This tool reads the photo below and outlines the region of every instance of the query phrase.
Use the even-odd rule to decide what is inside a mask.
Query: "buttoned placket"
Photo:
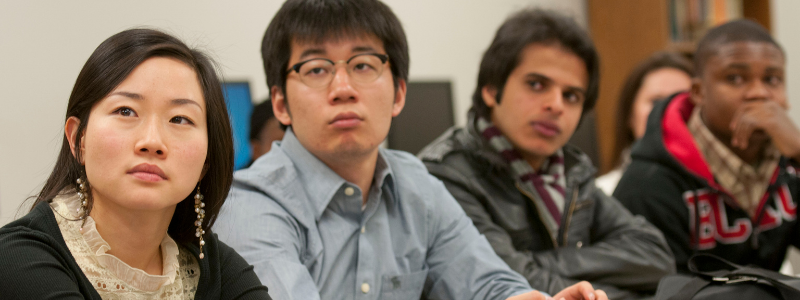
[[[364,209],[361,213],[360,228],[358,235],[358,246],[356,274],[356,293],[357,299],[378,299],[379,286],[380,282],[376,282],[378,279],[375,274],[377,266],[375,264],[377,257],[375,252],[375,248],[372,244],[368,229],[369,222],[377,210],[382,195],[381,188],[373,185],[372,190],[368,195],[368,200]],[[362,201],[362,192],[359,188],[348,186],[344,188],[343,192],[348,201]]]

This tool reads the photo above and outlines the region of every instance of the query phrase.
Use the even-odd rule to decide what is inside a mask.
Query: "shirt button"
[[[369,284],[367,283],[363,283],[361,286],[361,291],[365,294],[369,292],[370,288]]]
[[[344,191],[345,195],[350,196],[352,196],[354,193],[354,189],[351,187],[346,187]]]
[[[582,246],[582,243],[583,242],[579,241],[576,243],[576,246],[579,250]]]
[[[366,229],[365,226],[362,226],[361,229],[361,233],[365,233]]]

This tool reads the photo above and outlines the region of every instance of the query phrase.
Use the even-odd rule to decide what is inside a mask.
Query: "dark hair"
[[[395,87],[399,85],[399,80],[408,80],[409,58],[406,37],[400,22],[388,6],[376,0],[288,0],[282,6],[270,23],[263,37],[261,51],[268,88],[278,86],[285,92],[285,82],[291,51],[292,41],[302,42],[321,43],[325,41],[370,34],[380,39],[388,55]]]
[[[80,121],[75,142],[75,149],[80,149],[80,142],[88,123],[91,109],[123,81],[138,66],[146,60],[153,57],[169,57],[183,62],[196,72],[206,103],[208,146],[206,161],[206,172],[199,185],[204,198],[206,215],[202,224],[203,228],[211,228],[231,186],[233,169],[233,149],[231,129],[220,83],[213,63],[204,53],[191,49],[178,39],[160,31],[149,29],[129,29],[111,36],[98,46],[86,62],[78,76],[69,99],[65,120],[76,116]],[[65,189],[75,189],[75,182],[86,171],[81,164],[80,151],[71,152],[68,140],[64,138],[54,169],[34,202],[34,207],[41,202],[49,202]],[[185,199],[178,203],[168,229],[170,235],[177,243],[190,243],[195,240],[196,220],[193,197],[194,193],[190,193]],[[89,197],[89,212],[91,209],[91,197]]]
[[[271,100],[267,98],[258,105],[254,106],[253,111],[251,115],[250,122],[250,128],[249,141],[256,141],[260,140],[260,135],[266,123],[271,119],[275,118],[274,114]]]
[[[619,165],[621,162],[621,153],[635,141],[634,133],[630,125],[630,120],[633,106],[637,95],[647,75],[657,70],[665,68],[673,68],[684,72],[690,77],[694,76],[691,62],[686,58],[680,54],[672,52],[656,52],[637,65],[631,72],[626,79],[619,96],[617,105],[616,124],[616,140],[614,146],[614,165]]]
[[[765,28],[757,23],[746,19],[739,19],[720,25],[709,30],[699,42],[694,57],[694,61],[695,75],[699,77],[703,74],[705,62],[711,57],[714,56],[721,45],[737,42],[761,42],[773,45],[785,55],[785,53],[780,45],[776,42]]]
[[[507,79],[520,62],[522,50],[530,44],[558,45],[577,56],[585,63],[588,76],[588,85],[582,111],[584,115],[594,107],[598,95],[599,81],[599,61],[595,47],[587,32],[580,27],[574,20],[553,11],[537,9],[527,9],[516,13],[507,19],[498,30],[491,44],[484,54],[480,66],[477,85],[473,97],[472,111],[479,116],[487,118],[491,112],[489,107],[484,103],[482,93],[483,87],[489,86],[497,89],[496,100],[500,102]]]

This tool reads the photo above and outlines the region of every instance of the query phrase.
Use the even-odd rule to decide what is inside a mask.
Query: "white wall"
[[[800,10],[800,1],[792,0],[771,0],[772,24],[772,29],[773,35],[781,45],[787,55],[787,89],[789,101],[791,105],[790,114],[796,125],[800,125],[800,84],[798,84],[800,77],[800,35],[797,34],[800,27],[800,19],[798,19],[797,14]]]
[[[225,77],[230,80],[249,80],[256,101],[268,96],[259,50],[263,31],[283,1],[187,1],[78,1],[54,1],[4,0],[0,2],[0,120],[0,226],[14,219],[24,199],[38,192],[52,168],[63,137],[63,124],[67,100],[80,68],[97,45],[116,32],[135,26],[154,26],[175,34],[189,44],[205,49],[220,63]],[[585,26],[586,22],[585,2],[581,0],[450,0],[386,0],[404,25],[409,40],[411,60],[410,80],[443,79],[453,81],[457,124],[463,124],[476,78],[479,60],[497,28],[510,13],[520,8],[533,5],[559,9],[574,17]]]

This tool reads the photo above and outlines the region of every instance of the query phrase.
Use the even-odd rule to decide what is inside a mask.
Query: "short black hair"
[[[785,53],[781,46],[776,42],[767,30],[756,22],[744,19],[739,19],[720,25],[709,30],[699,42],[694,57],[695,74],[699,78],[703,73],[705,64],[710,57],[716,55],[718,48],[722,45],[737,42],[761,42],[773,45],[777,48],[785,55]]]
[[[271,100],[267,98],[258,105],[254,106],[253,111],[251,115],[250,122],[250,126],[249,141],[258,141],[260,138],[260,134],[264,127],[267,122],[271,119],[275,118]]]
[[[268,88],[278,86],[285,91],[285,82],[291,51],[292,41],[317,43],[351,37],[358,37],[364,34],[374,35],[381,41],[389,59],[395,87],[399,86],[399,80],[407,80],[409,67],[409,58],[407,40],[400,22],[388,6],[376,0],[288,0],[283,4],[270,23],[263,37],[261,51]]]
[[[477,85],[473,97],[473,105],[471,110],[478,116],[488,118],[492,110],[483,102],[482,89],[486,86],[494,87],[497,91],[496,99],[498,103],[502,97],[503,88],[512,71],[516,68],[521,60],[522,50],[530,44],[558,45],[577,56],[585,63],[588,76],[588,85],[582,111],[584,115],[594,107],[598,95],[599,83],[599,59],[594,45],[587,32],[583,29],[572,19],[553,11],[538,9],[525,9],[514,14],[506,20],[498,30],[491,44],[484,54],[480,66]]]

